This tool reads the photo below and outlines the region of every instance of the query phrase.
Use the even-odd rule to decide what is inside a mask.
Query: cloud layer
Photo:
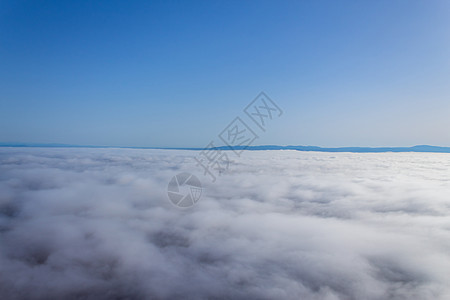
[[[450,158],[449,154],[401,153],[361,154],[284,151],[249,151],[233,161],[229,170],[214,183],[202,175],[193,158],[197,153],[188,151],[115,149],[38,149],[0,148],[0,298],[5,299],[377,299],[450,299]],[[196,173],[204,187],[202,199],[191,209],[177,209],[168,201],[166,190],[169,179],[180,172]]]

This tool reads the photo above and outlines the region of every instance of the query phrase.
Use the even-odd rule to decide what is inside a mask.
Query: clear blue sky
[[[284,111],[284,116],[272,123],[256,144],[339,146],[406,146],[418,144],[450,145],[450,1],[323,1],[8,1],[0,0],[0,142],[58,143],[94,145],[137,146],[206,146],[262,90],[272,97]]]

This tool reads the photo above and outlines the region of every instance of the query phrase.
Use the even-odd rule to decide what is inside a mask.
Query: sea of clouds
[[[239,158],[234,156],[229,169],[213,184],[195,163],[196,151],[114,149],[0,148],[0,299],[330,299],[450,299],[450,155],[422,153],[327,153],[284,151],[247,151]],[[177,209],[167,198],[167,185],[171,177],[181,172],[195,173],[204,185],[202,199],[191,209]]]

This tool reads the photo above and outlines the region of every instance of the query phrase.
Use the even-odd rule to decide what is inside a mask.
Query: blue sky
[[[339,146],[408,146],[418,144],[450,146],[450,1],[258,1],[0,1],[0,142],[55,143],[120,146],[202,147],[219,134],[260,91],[265,91],[284,111],[283,116],[271,123],[255,144]]]

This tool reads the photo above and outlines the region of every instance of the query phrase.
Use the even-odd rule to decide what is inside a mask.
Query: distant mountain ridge
[[[233,149],[240,150],[260,151],[263,150],[288,150],[305,151],[328,152],[342,152],[365,153],[401,152],[417,152],[440,153],[450,153],[450,147],[445,147],[425,145],[418,145],[410,147],[334,147],[303,146],[301,145],[296,146],[290,145],[286,146],[274,145],[261,145],[259,146],[237,146]],[[39,144],[17,143],[0,143],[0,147],[33,147],[56,148],[120,148],[143,149],[157,149],[180,150],[201,150],[204,148],[188,147],[126,147],[104,146],[91,146],[60,144]],[[231,148],[227,146],[221,146],[213,148],[220,150],[231,150]]]
[[[288,150],[305,151],[328,152],[342,152],[365,153],[372,153],[395,152],[420,152],[443,153],[450,153],[450,147],[445,147],[425,145],[418,145],[411,147],[339,147],[333,148],[329,147],[307,146],[291,146],[266,145],[262,146],[250,146],[246,148],[244,147],[233,147],[238,150],[244,149],[249,150]],[[222,150],[231,149],[227,146],[223,146],[221,147],[215,147],[218,149],[224,149]]]

